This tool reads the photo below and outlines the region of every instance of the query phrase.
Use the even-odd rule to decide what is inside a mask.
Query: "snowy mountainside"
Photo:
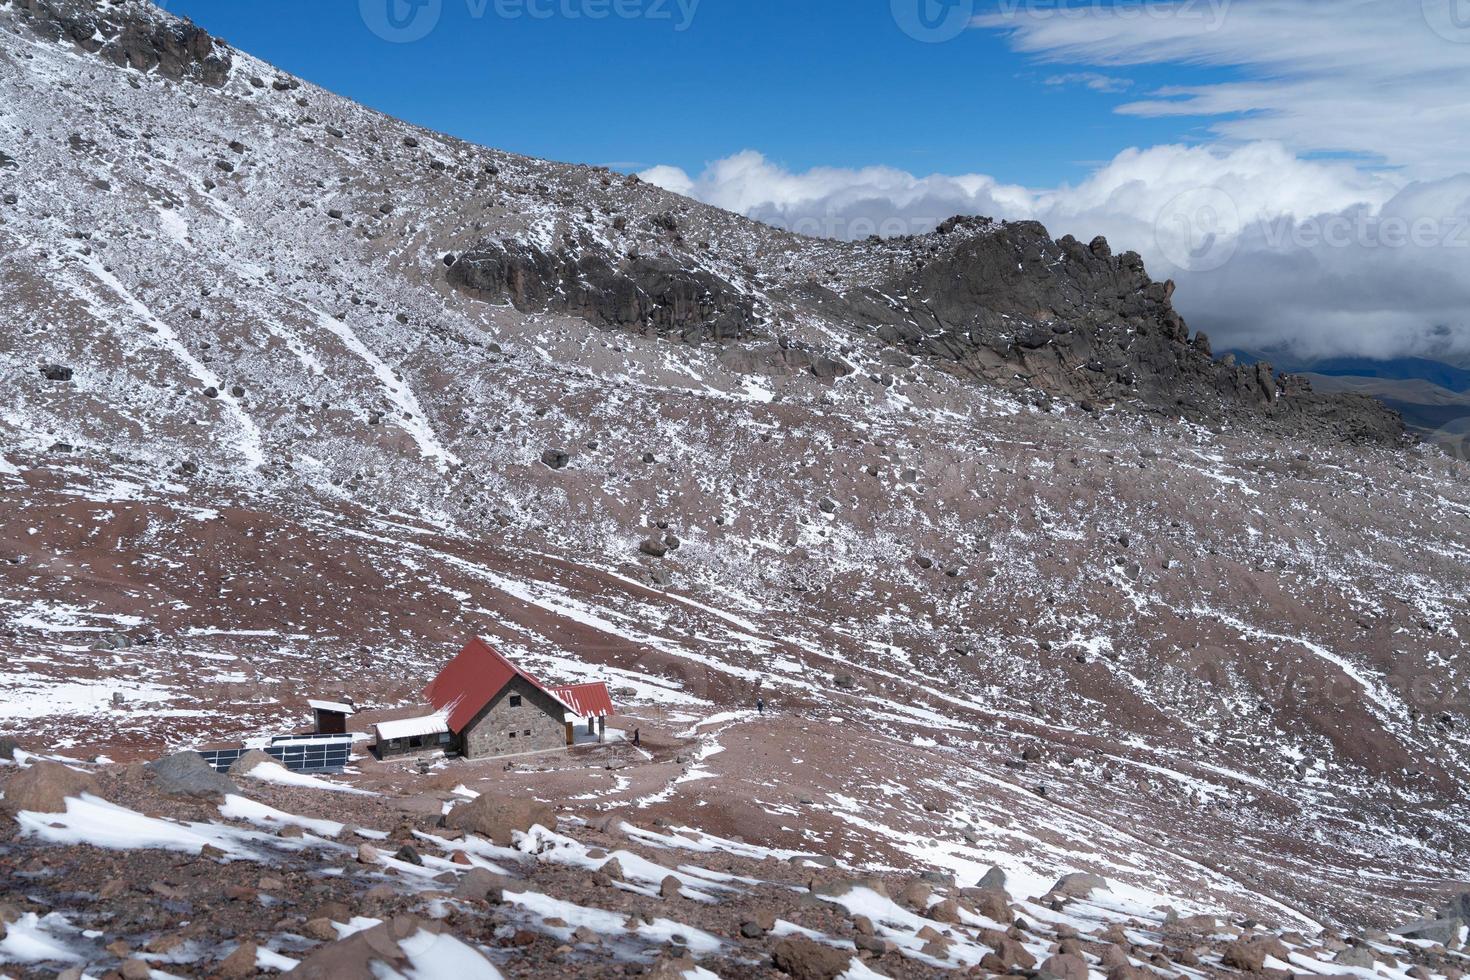
[[[33,27],[56,4],[0,2],[0,249],[0,382],[0,631],[8,652],[1,723],[67,749],[136,754],[286,725],[324,687],[406,707],[466,632],[485,632],[555,680],[607,676],[634,719],[701,745],[711,718],[725,748],[659,784],[601,797],[598,806],[705,815],[710,828],[894,867],[933,865],[971,874],[1002,858],[1042,876],[1086,866],[1154,890],[1291,921],[1386,921],[1416,911],[1464,867],[1465,623],[1470,506],[1466,465],[1399,442],[1396,421],[1366,400],[1321,397],[1290,380],[1212,360],[1154,285],[1101,243],[1052,242],[1033,227],[967,221],[917,242],[837,244],[799,239],[607,172],[477,148],[385,118],[229,50],[202,79],[139,69]],[[987,273],[1015,249],[1037,264],[1014,280]],[[747,715],[758,689],[782,712],[767,724]],[[109,15],[152,21],[164,16],[127,2]]]

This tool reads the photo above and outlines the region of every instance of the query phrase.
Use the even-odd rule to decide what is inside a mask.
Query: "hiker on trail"
[[[640,736],[640,729],[635,728],[632,742],[633,746],[637,747],[641,745]]]
[[[759,714],[763,716],[765,712],[765,703],[763,699],[758,697],[756,703]]]

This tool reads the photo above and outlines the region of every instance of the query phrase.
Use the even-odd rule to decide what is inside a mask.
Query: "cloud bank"
[[[1124,152],[1076,186],[1037,190],[1004,183],[982,174],[919,176],[890,168],[786,170],[751,150],[714,162],[697,177],[668,166],[644,171],[643,178],[676,192],[804,234],[844,239],[924,233],[954,213],[1043,221],[1055,236],[1069,233],[1085,241],[1102,233],[1119,249],[1139,250],[1154,277],[1176,279],[1176,304],[1192,325],[1210,333],[1218,347],[1283,348],[1300,357],[1336,355],[1470,358],[1470,175],[1429,182],[1398,182],[1345,164],[1302,160],[1277,143],[1253,143],[1229,149],[1169,145]]]

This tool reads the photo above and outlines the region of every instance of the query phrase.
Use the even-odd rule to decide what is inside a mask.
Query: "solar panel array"
[[[307,773],[341,773],[348,763],[353,742],[352,737],[321,737],[305,740],[300,739],[276,740],[264,751],[278,759],[289,771]]]
[[[263,750],[291,772],[331,774],[341,773],[349,762],[353,741],[351,736],[315,736],[283,736],[273,739],[272,744]],[[201,750],[200,755],[218,771],[225,772],[249,750],[242,747],[216,750]]]

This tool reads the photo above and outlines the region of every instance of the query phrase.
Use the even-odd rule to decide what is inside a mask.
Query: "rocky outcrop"
[[[744,339],[753,335],[761,323],[751,299],[718,275],[667,256],[616,256],[600,246],[568,247],[553,254],[527,243],[490,241],[452,261],[448,271],[449,283],[473,297],[494,302],[510,302],[522,313],[554,312],[580,317],[600,326],[695,342]]]
[[[1101,236],[1086,246],[1069,235],[1054,241],[1039,222],[994,222],[986,218],[954,218],[930,235],[908,240],[896,261],[889,242],[868,246],[887,250],[895,270],[881,283],[844,293],[847,318],[870,327],[880,339],[912,356],[930,358],[952,371],[1001,384],[1031,395],[1043,408],[1058,396],[1087,405],[1124,403],[1162,414],[1208,423],[1249,419],[1281,431],[1328,430],[1349,441],[1394,444],[1402,439],[1403,425],[1396,413],[1369,399],[1313,395],[1303,379],[1278,378],[1269,364],[1239,365],[1230,358],[1215,360],[1207,335],[1192,332],[1172,304],[1175,284],[1150,279],[1137,252],[1115,253]]]
[[[206,31],[188,21],[159,16],[149,5],[131,2],[104,7],[75,0],[0,0],[17,7],[22,19],[36,35],[53,42],[69,40],[83,50],[102,56],[116,65],[144,72],[156,72],[175,81],[192,81],[218,88],[228,80],[233,60],[226,46],[218,42]]]

